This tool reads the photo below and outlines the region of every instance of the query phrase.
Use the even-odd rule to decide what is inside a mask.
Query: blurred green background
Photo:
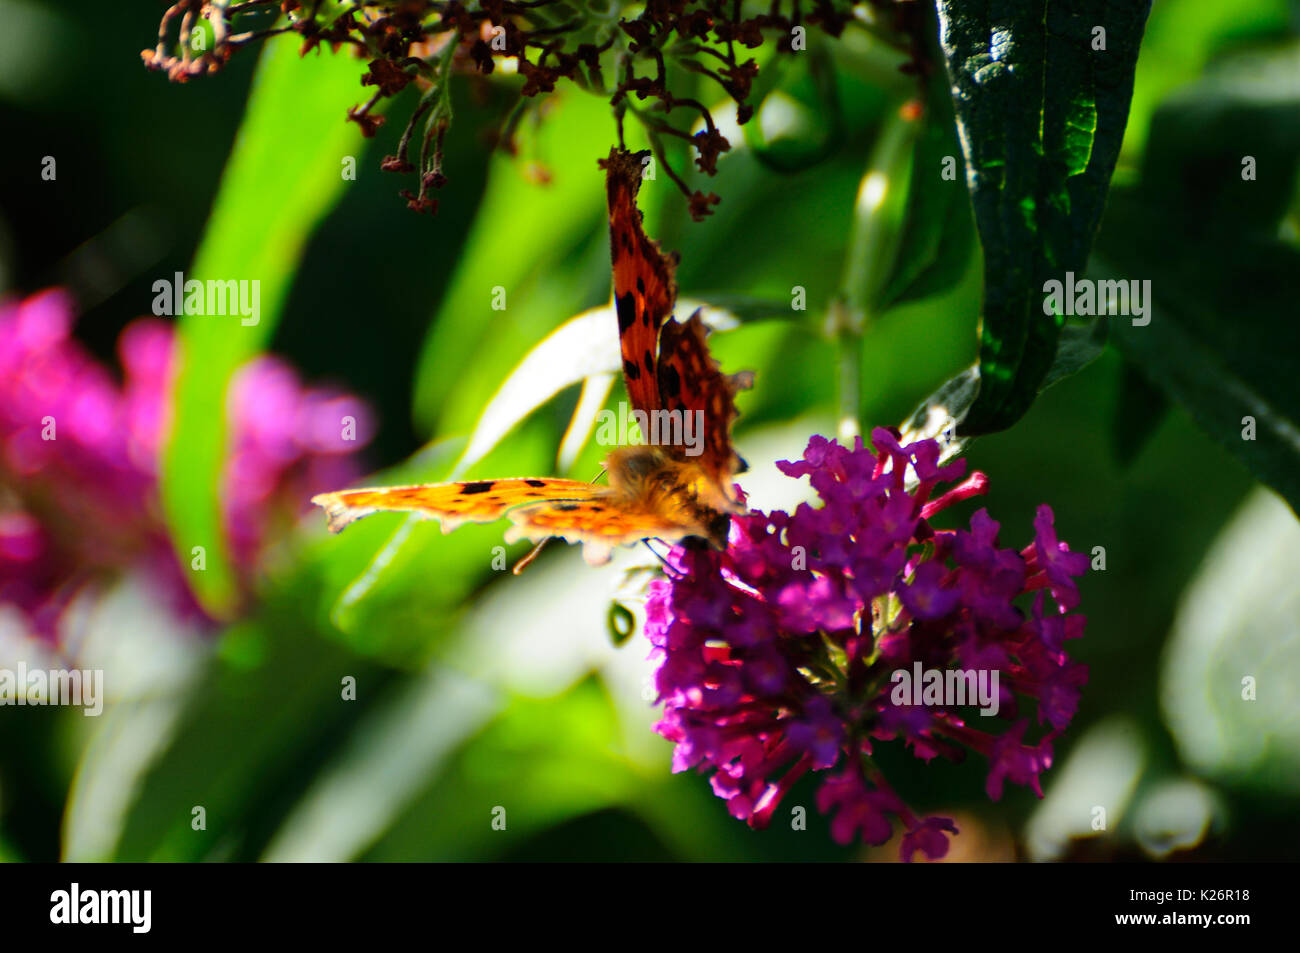
[[[221,626],[199,636],[123,582],[84,625],[70,659],[105,671],[110,705],[99,719],[56,708],[0,708],[0,856],[5,859],[458,860],[895,860],[898,848],[836,848],[815,809],[804,832],[781,818],[761,833],[731,819],[701,777],[669,774],[670,745],[655,734],[645,638],[614,648],[605,623],[612,598],[636,604],[638,553],[593,571],[573,548],[554,545],[520,578],[492,569],[502,527],[469,526],[450,536],[394,515],[375,516],[335,539],[306,507],[255,569],[255,598],[238,612],[218,557],[193,585]],[[615,131],[605,101],[562,84],[541,124],[522,127],[517,158],[489,152],[486,143],[519,86],[510,75],[459,85],[438,215],[414,215],[395,194],[411,183],[380,170],[418,93],[406,90],[373,141],[342,119],[363,98],[361,61],[323,52],[299,60],[294,37],[240,53],[223,73],[178,86],[142,69],[137,53],[154,38],[161,6],[0,0],[0,98],[3,114],[0,286],[8,296],[64,285],[81,303],[76,335],[108,362],[120,330],[151,307],[153,281],[179,271],[261,278],[263,319],[255,329],[192,321],[161,493],[175,539],[199,538],[215,517],[202,507],[222,451],[220,397],[233,368],[265,349],[285,357],[310,381],[330,381],[370,402],[378,427],[363,456],[375,483],[446,479],[490,399],[529,351],[569,318],[608,302],[610,278],[601,170]],[[1088,632],[1071,653],[1092,668],[1076,721],[1060,742],[1042,802],[1020,787],[989,803],[981,760],[926,765],[896,750],[878,758],[896,788],[917,810],[957,817],[952,859],[1297,859],[1300,847],[1290,829],[1300,796],[1300,539],[1293,512],[1177,403],[1169,404],[1111,348],[1085,370],[1049,389],[1015,428],[971,443],[970,463],[991,478],[986,504],[1009,542],[1029,540],[1035,503],[1052,504],[1061,538],[1085,553],[1104,546],[1106,567],[1081,582]],[[683,298],[789,302],[795,285],[806,289],[808,310],[777,318],[768,310],[711,339],[724,370],[754,369],[735,437],[752,470],[741,481],[761,507],[795,502],[771,462],[799,455],[810,434],[834,432],[836,351],[824,332],[827,308],[841,289],[856,194],[883,128],[916,86],[865,32],[852,30],[825,51],[836,69],[837,103],[797,74],[759,110],[766,143],[734,133],[716,179],[695,185],[723,196],[714,216],[697,225],[665,176],[641,190],[648,231],[680,255]],[[1158,136],[1161,105],[1217,103],[1223,63],[1259,78],[1225,106],[1266,104],[1295,128],[1299,72],[1251,66],[1299,61],[1300,5],[1279,0],[1156,0],[1147,29],[1115,189],[1135,186]],[[949,189],[934,264],[869,321],[861,359],[863,426],[890,425],[974,359],[982,274],[964,184],[913,174],[914,188]],[[570,383],[530,414],[464,476],[550,473],[581,388]],[[1296,244],[1299,205],[1293,179],[1275,215],[1283,241]],[[1170,227],[1144,249],[1154,262],[1178,259],[1187,236]],[[25,657],[27,638],[6,622],[0,667]],[[601,451],[590,440],[565,473],[590,479]],[[952,130],[938,125],[928,149],[956,153]],[[1171,169],[1170,206],[1195,200]],[[1242,676],[1259,679],[1258,700],[1239,702]],[[56,183],[38,176],[46,155],[59,157]],[[808,778],[786,803],[813,807]],[[1093,805],[1107,807],[1107,831],[1090,829]],[[1201,261],[1231,286],[1231,263]],[[338,174],[344,156],[357,158],[355,182]],[[506,288],[507,310],[491,310],[493,287]],[[356,700],[341,698],[344,677],[356,678]],[[193,807],[205,807],[206,829],[192,829]]]

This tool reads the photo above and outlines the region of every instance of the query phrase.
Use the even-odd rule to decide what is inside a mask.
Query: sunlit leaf
[[[533,347],[491,398],[478,420],[465,451],[452,472],[457,476],[476,464],[489,452],[523,419],[562,390],[587,379],[620,371],[622,363],[617,332],[617,319],[613,307],[609,305],[587,311],[569,320]],[[699,309],[703,322],[715,332],[737,327],[739,319],[729,311],[690,299],[679,299],[676,310],[685,316]]]

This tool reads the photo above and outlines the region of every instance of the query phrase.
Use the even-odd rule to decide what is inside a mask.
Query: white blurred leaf
[[[482,459],[522,420],[565,388],[590,378],[620,372],[622,363],[617,332],[617,318],[612,303],[580,314],[563,324],[533,348],[506,379],[480,415],[465,451],[453,470],[453,479]],[[704,323],[715,331],[728,331],[740,324],[740,319],[730,311],[689,299],[679,299],[675,314],[688,315],[699,307]]]

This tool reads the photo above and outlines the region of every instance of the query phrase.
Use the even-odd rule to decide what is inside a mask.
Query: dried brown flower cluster
[[[645,127],[660,165],[688,198],[694,219],[706,217],[720,197],[691,189],[665,159],[662,137],[674,136],[691,144],[698,170],[713,176],[719,155],[731,148],[706,107],[696,98],[675,95],[670,88],[670,66],[712,78],[737,104],[738,122],[748,122],[755,110],[748,102],[759,67],[743,54],[773,37],[779,51],[796,52],[811,28],[837,38],[852,18],[851,0],[811,0],[811,10],[803,11],[804,0],[772,0],[765,11],[747,16],[740,0],[647,0],[635,17],[620,17],[616,7],[600,11],[601,0],[590,0],[578,7],[561,0],[399,0],[351,5],[323,0],[178,0],[162,15],[157,46],[142,53],[147,68],[163,71],[176,83],[219,70],[238,48],[279,33],[299,33],[304,54],[321,44],[353,47],[370,62],[360,83],[375,88],[369,100],[347,111],[368,137],[385,121],[373,108],[414,82],[424,91],[404,130],[397,153],[382,160],[384,170],[418,174],[419,191],[402,193],[413,210],[433,212],[437,204],[431,193],[443,185],[442,146],[451,118],[449,87],[454,74],[490,74],[503,59],[513,59],[523,80],[519,103],[504,122],[497,142],[513,152],[513,133],[529,101],[549,92],[563,79],[610,98],[623,142],[623,117],[630,111]],[[705,127],[695,135],[689,131],[694,115],[684,123],[671,119],[678,112],[699,113]],[[418,164],[407,158],[420,120],[424,125]],[[611,87],[604,78],[607,69],[616,79]],[[893,6],[893,0],[875,0],[881,6]]]

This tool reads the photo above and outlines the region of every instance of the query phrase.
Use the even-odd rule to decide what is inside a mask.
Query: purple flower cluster
[[[998,800],[1006,780],[1040,790],[1038,775],[1052,764],[1052,742],[1071,722],[1088,669],[1069,660],[1063,643],[1084,633],[1075,578],[1087,571],[1089,560],[1056,539],[1051,508],[1038,507],[1033,542],[1020,551],[998,547],[998,524],[981,508],[965,530],[935,529],[930,517],[952,504],[986,491],[984,474],[965,477],[964,459],[940,466],[940,447],[928,439],[900,447],[895,433],[877,428],[870,447],[848,448],[814,435],[801,461],[777,464],[789,477],[808,477],[822,505],[801,504],[792,514],[752,512],[735,518],[726,551],[675,548],[670,579],[652,582],[646,628],[659,664],[655,683],[664,709],[656,731],[675,743],[674,770],[710,771],[712,786],[734,815],[755,827],[767,826],[784,795],[809,771],[826,772],[815,797],[836,841],[883,844],[901,821],[903,857],[943,858],[956,827],[948,817],[917,817],[890,787],[872,758],[874,744],[900,739],[916,757],[960,759],[970,749],[988,758],[987,794]],[[915,671],[998,672],[998,714],[1007,730],[997,734],[974,725],[1000,719],[968,716],[960,706],[898,697],[898,673]],[[1023,701],[1035,701],[1037,721],[1048,728],[1036,742],[1027,743]]]
[[[188,614],[198,611],[167,538],[159,500],[159,457],[170,423],[170,389],[174,374],[176,341],[172,325],[154,318],[140,319],[128,326],[119,338],[120,380],[71,336],[74,308],[68,294],[54,288],[20,301],[0,301],[0,604],[19,608],[36,634],[53,639],[59,615],[72,594],[127,567],[145,568],[175,596],[175,609]],[[275,518],[298,512],[313,493],[346,483],[358,474],[351,454],[368,440],[372,428],[368,410],[356,399],[329,391],[303,388],[290,366],[265,356],[242,368],[231,387],[229,412],[231,443],[225,466],[222,500],[225,529],[238,566],[250,574]],[[349,416],[356,422],[347,435],[341,421]]]

